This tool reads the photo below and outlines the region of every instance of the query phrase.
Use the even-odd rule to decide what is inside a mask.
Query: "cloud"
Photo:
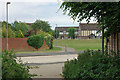
[[[29,23],[28,22],[32,23],[35,22],[36,19],[39,19],[44,20],[49,22],[49,23],[52,27],[53,30],[55,26],[55,24],[62,25],[77,25],[78,27],[79,23],[76,21],[72,21],[74,20],[70,19],[70,16],[64,15],[63,16],[63,12],[60,10],[59,12],[58,10],[60,6],[61,5],[56,2],[11,2],[11,4],[9,6],[9,22],[14,22],[15,20],[25,22]],[[6,10],[5,6],[5,2],[3,5],[4,7],[2,11],[3,14],[2,19],[5,20],[5,8]],[[85,23],[85,20],[81,21]]]
[[[9,2],[7,1],[12,2],[52,2],[63,1],[61,0],[7,0],[4,2]]]

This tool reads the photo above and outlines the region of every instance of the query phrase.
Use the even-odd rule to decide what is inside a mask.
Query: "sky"
[[[6,2],[9,1],[12,3],[10,4],[9,5],[9,23],[13,23],[15,20],[28,23],[34,23],[35,21],[41,19],[39,20],[49,21],[47,22],[51,25],[49,26],[53,26],[50,28],[54,29],[56,26],[57,23],[57,26],[79,26],[79,23],[77,21],[73,21],[67,14],[65,15],[63,15],[63,11],[61,9],[59,10],[61,3],[61,1],[55,0],[28,0],[30,1],[26,0],[5,0],[7,1],[2,1],[2,4],[0,4],[0,10],[1,8],[0,13],[2,10],[2,15],[0,14],[2,22],[3,21],[7,20],[6,19]],[[91,23],[95,23],[95,20],[94,22],[92,17]],[[86,23],[86,21],[84,20],[80,23]]]

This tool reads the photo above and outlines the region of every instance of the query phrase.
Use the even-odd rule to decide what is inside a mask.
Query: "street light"
[[[8,6],[10,3],[11,2],[7,2],[6,5],[6,17],[7,29],[7,53],[8,51]]]
[[[57,45],[57,29],[55,31],[56,37],[56,47]],[[57,24],[56,23],[56,28],[57,28]]]

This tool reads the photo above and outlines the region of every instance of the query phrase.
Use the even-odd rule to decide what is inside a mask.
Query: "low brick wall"
[[[9,51],[13,49],[15,50],[13,51],[32,51],[36,50],[36,49],[28,45],[27,40],[29,38],[8,38],[8,47]],[[6,43],[7,39],[6,38],[2,38],[2,50],[4,51],[6,48]],[[45,41],[44,40],[43,46],[39,49],[37,50],[48,49],[49,49],[48,44],[47,46]]]

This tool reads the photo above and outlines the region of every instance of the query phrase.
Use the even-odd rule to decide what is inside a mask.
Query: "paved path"
[[[23,54],[16,54],[17,58],[21,58],[24,63],[28,62],[27,63],[27,65],[32,66],[38,66],[38,68],[36,68],[30,69],[30,73],[32,74],[36,74],[39,75],[33,78],[62,78],[61,73],[62,75],[62,68],[64,65],[64,63],[65,61],[77,58],[77,57],[79,53],[83,53],[83,51],[76,51],[72,48],[65,47],[59,46],[55,46],[58,47],[62,48],[62,51],[49,53],[31,53],[27,54],[29,53]]]
[[[57,55],[43,56],[38,56],[24,57],[19,57],[17,58],[21,58],[24,63],[28,62],[26,63],[29,63],[26,65],[33,66],[37,66],[40,68],[36,68],[30,69],[30,73],[39,75],[34,78],[62,78],[60,74],[62,74],[62,68],[64,65],[64,63],[65,61],[77,58],[78,55],[76,54],[68,54],[66,55]]]
[[[55,46],[53,47],[58,47],[62,48],[62,51],[59,52],[75,52],[75,49],[73,48],[71,48],[63,46]]]

